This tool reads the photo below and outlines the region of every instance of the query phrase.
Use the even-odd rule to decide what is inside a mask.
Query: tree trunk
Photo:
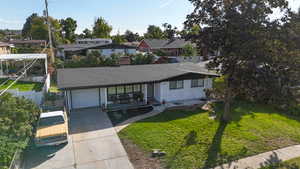
[[[224,104],[224,114],[223,112],[222,120],[225,122],[229,122],[231,118],[231,92],[229,88],[226,92],[226,96],[224,102],[225,106]]]
[[[231,119],[231,105],[232,95],[232,91],[231,87],[230,82],[231,79],[229,78],[225,80],[227,81],[226,82],[227,86],[225,90],[226,90],[225,92],[224,107],[224,112],[222,117],[222,121],[227,122],[229,122]]]

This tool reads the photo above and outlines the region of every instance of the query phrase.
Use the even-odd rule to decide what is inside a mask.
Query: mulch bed
[[[164,168],[161,163],[159,158],[155,158],[151,157],[151,153],[147,153],[142,150],[136,145],[129,140],[121,138],[121,141],[129,157],[129,158],[135,169],[164,169]]]

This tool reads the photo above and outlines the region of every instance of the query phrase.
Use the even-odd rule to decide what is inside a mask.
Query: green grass
[[[122,130],[119,134],[121,138],[130,140],[148,153],[153,149],[161,149],[168,153],[162,160],[166,168],[177,169],[186,169],[207,168],[248,156],[300,143],[300,127],[299,118],[290,117],[279,113],[274,109],[265,105],[251,104],[243,102],[239,102],[233,106],[233,113],[232,122],[228,124],[223,124],[216,120],[209,119],[209,113],[202,110],[193,111],[185,110],[179,110],[167,111],[156,116],[135,123]],[[222,113],[222,105],[216,105],[216,113]]]
[[[43,84],[42,83],[34,82],[27,82],[19,81],[13,85],[10,89],[18,89],[20,91],[41,91],[43,87]],[[0,86],[0,90],[6,89],[13,81],[14,80],[8,80],[4,85]],[[0,79],[0,84],[1,84],[7,80],[5,79]]]

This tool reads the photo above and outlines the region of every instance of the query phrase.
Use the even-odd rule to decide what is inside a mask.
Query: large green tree
[[[125,33],[124,34],[124,38],[129,42],[133,42],[141,40],[140,39],[140,37],[138,33],[133,33],[132,31],[128,30],[127,29]]]
[[[94,24],[93,29],[93,36],[96,38],[110,38],[110,34],[112,30],[112,26],[108,24],[108,23],[104,18],[100,17],[98,18],[97,18]]]
[[[0,168],[4,168],[9,165],[12,159],[14,154],[17,149],[21,149],[26,147],[26,140],[32,136],[33,136],[33,130],[39,116],[40,112],[39,108],[33,102],[28,100],[24,98],[20,98],[14,97],[11,94],[7,93],[0,97],[1,102],[0,103],[0,134],[1,132],[0,141]]]
[[[112,36],[112,39],[113,43],[117,44],[121,44],[127,41],[126,40],[124,37],[125,36],[120,35],[120,33],[117,33],[117,35]]]
[[[171,24],[165,23],[162,25],[164,28],[164,36],[168,39],[174,39],[178,32],[177,27],[173,27]]]
[[[91,30],[87,28],[86,29],[85,28],[79,36],[79,38],[92,38],[93,36],[93,34]]]
[[[147,32],[144,34],[144,38],[149,39],[161,39],[165,38],[164,35],[164,33],[159,26],[151,25],[149,25],[148,29],[147,27]]]
[[[37,13],[33,13],[33,14],[29,16],[26,20],[25,24],[23,26],[22,32],[22,36],[25,38],[32,39],[32,31],[31,33],[32,28],[32,24],[34,19],[39,17]]]
[[[286,88],[293,79],[293,74],[297,71],[295,65],[300,64],[297,60],[298,57],[295,51],[288,50],[288,42],[283,40],[286,35],[283,30],[283,25],[288,22],[289,15],[288,2],[285,0],[194,0],[189,0],[195,7],[194,11],[188,16],[185,24],[187,28],[191,28],[196,25],[204,27],[198,35],[189,38],[200,45],[203,44],[211,49],[220,51],[220,56],[216,56],[209,66],[216,69],[224,75],[226,84],[225,93],[225,110],[222,118],[225,122],[230,120],[230,105],[234,97],[238,95],[242,95],[250,98],[267,102],[276,100],[280,100],[289,96]],[[283,12],[282,18],[272,20],[268,17],[276,7]]]
[[[62,27],[62,32],[64,36],[64,38],[68,41],[72,43],[74,42],[76,38],[75,33],[77,26],[77,21],[72,18],[69,17],[65,19],[61,19],[60,22],[60,23]]]
[[[46,20],[46,18],[42,16],[39,16],[35,13],[33,14],[27,18],[22,30],[22,34],[23,38],[27,39],[40,40],[47,40],[49,39],[48,34],[48,28]],[[55,44],[58,44],[62,42],[61,27],[60,23],[58,20],[51,17],[50,16],[51,30],[53,36],[53,40]]]

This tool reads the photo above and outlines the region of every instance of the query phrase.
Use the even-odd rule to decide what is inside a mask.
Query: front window
[[[125,92],[124,87],[125,86],[118,86],[117,89],[117,94],[124,94],[124,90]]]
[[[169,84],[170,86],[169,87],[171,90],[176,89],[183,89],[184,87],[184,81],[182,80],[178,81],[170,81]]]
[[[126,101],[129,101],[135,98],[136,95],[140,95],[141,91],[141,85],[139,84],[137,85],[129,85],[113,87],[109,87],[107,90],[107,99],[109,103],[109,104],[116,103],[121,104]]]
[[[134,92],[141,92],[141,85],[134,85]]]
[[[191,82],[191,86],[192,88],[199,87],[204,87],[204,79],[192,79]]]
[[[125,89],[126,93],[132,93],[133,91],[133,86],[126,86]]]

